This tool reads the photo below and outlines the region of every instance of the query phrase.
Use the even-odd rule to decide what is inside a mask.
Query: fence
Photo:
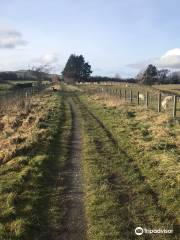
[[[0,109],[1,111],[8,110],[9,107],[12,107],[12,105],[19,105],[23,106],[25,103],[25,101],[28,102],[31,96],[38,94],[44,90],[46,87],[47,89],[47,85],[42,85],[41,87],[35,86],[27,88],[13,90],[6,92],[5,93],[0,95]],[[50,86],[49,84],[48,86]]]
[[[166,93],[144,91],[137,89],[137,90],[129,88],[113,88],[108,86],[94,87],[82,86],[83,89],[89,94],[96,94],[107,95],[110,97],[114,97],[119,98],[124,101],[127,101],[134,105],[144,106],[144,107],[152,109],[159,112],[166,112],[170,113],[173,117],[180,117],[180,97],[175,95],[166,94]]]

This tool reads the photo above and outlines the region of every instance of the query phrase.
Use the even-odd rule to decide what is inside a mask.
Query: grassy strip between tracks
[[[88,235],[91,240],[101,240],[111,239],[115,240],[128,239],[135,239],[134,228],[140,226],[149,229],[174,229],[175,233],[173,235],[169,234],[143,235],[140,239],[178,239],[177,232],[177,220],[178,202],[177,195],[178,187],[175,175],[167,177],[163,175],[163,171],[153,165],[153,162],[142,148],[140,152],[137,145],[133,145],[132,140],[132,126],[129,121],[128,112],[104,106],[101,104],[91,100],[85,96],[80,96],[81,101],[80,106],[83,120],[85,148],[84,151],[84,171],[86,183],[86,210],[88,222]],[[96,116],[98,116],[98,121],[87,111],[86,106]],[[101,120],[109,130],[109,131],[102,126]],[[143,124],[141,123],[140,129]]]
[[[24,155],[22,150],[20,155],[19,155],[0,166],[0,240],[16,240],[49,239],[52,231],[55,235],[60,228],[61,217],[63,216],[64,212],[61,203],[62,202],[61,195],[64,191],[63,180],[59,173],[65,165],[68,154],[68,150],[67,146],[69,142],[71,127],[71,114],[68,106],[64,101],[62,96],[58,93],[51,96],[49,99],[50,108],[48,108],[48,113],[37,124],[39,131],[44,129],[42,136],[38,134],[34,136],[35,145],[32,150],[27,145]]]

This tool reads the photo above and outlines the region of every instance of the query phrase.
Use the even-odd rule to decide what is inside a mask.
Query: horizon
[[[93,75],[108,76],[112,77],[118,74],[123,78],[130,77],[134,77],[139,71],[143,69],[149,64],[153,64],[160,68],[167,68],[173,70],[180,70],[180,34],[177,30],[180,24],[180,19],[178,10],[180,6],[180,2],[176,0],[169,2],[165,2],[161,0],[156,1],[138,0],[132,0],[122,1],[114,0],[107,2],[100,0],[93,0],[90,2],[79,0],[75,2],[71,0],[56,0],[52,2],[45,0],[26,2],[22,0],[14,0],[8,1],[2,0],[0,3],[1,10],[0,25],[0,71],[8,71],[28,69],[35,65],[44,64],[49,64],[53,66],[53,72],[60,74],[69,56],[73,53],[82,54],[92,67]]]

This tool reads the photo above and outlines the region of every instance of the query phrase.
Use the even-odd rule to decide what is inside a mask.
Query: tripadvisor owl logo
[[[173,229],[163,229],[165,228],[161,229],[160,228],[158,229],[149,229],[140,227],[136,227],[135,229],[135,233],[136,235],[149,234],[171,234],[173,233]]]
[[[142,235],[143,233],[143,228],[139,227],[136,227],[135,232],[136,235]]]

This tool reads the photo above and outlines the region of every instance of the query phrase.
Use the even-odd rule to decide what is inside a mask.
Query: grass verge
[[[174,235],[167,234],[151,235],[141,236],[141,239],[178,239],[178,211],[179,207],[177,174],[175,177],[174,173],[177,169],[176,158],[178,156],[176,151],[170,153],[172,160],[167,159],[166,166],[172,166],[165,169],[163,168],[164,164],[157,156],[157,152],[169,156],[169,149],[150,149],[148,151],[132,140],[140,137],[142,143],[145,143],[150,140],[153,146],[155,144],[153,136],[147,137],[147,128],[149,128],[146,123],[140,123],[132,120],[136,114],[128,114],[129,110],[124,108],[119,109],[104,106],[100,103],[93,101],[85,96],[81,96],[80,106],[84,124],[84,139],[85,143],[84,158],[84,173],[86,181],[86,208],[88,223],[88,233],[89,239],[119,239],[135,239],[134,229],[138,226],[151,229],[174,229]],[[133,136],[133,126],[137,131]]]
[[[50,106],[46,115],[37,122],[37,127],[40,131],[44,130],[42,134],[34,134],[33,140],[19,151],[16,152],[16,156],[0,166],[0,239],[5,240],[16,240],[25,239],[29,240],[36,239],[50,239],[52,233],[56,235],[61,226],[61,217],[63,216],[63,212],[61,195],[64,191],[63,180],[60,175],[60,173],[65,165],[68,153],[68,149],[67,146],[69,142],[71,127],[71,116],[69,108],[59,93],[51,97],[48,103]]]

